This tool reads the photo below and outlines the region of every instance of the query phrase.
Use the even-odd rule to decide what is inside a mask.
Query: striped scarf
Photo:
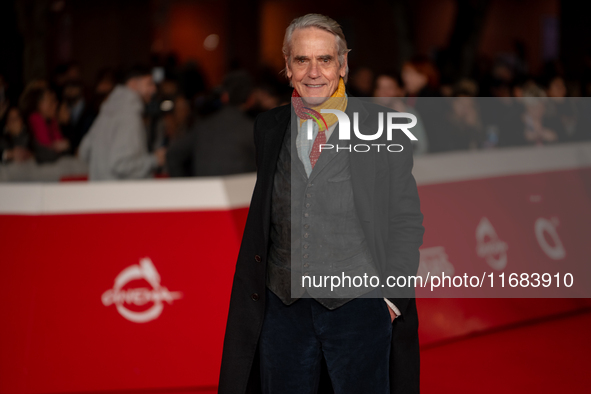
[[[292,103],[294,110],[298,117],[300,126],[305,120],[310,119],[314,120],[318,126],[320,132],[324,132],[331,126],[337,122],[337,117],[333,114],[321,114],[320,109],[336,109],[344,112],[347,106],[347,98],[345,92],[345,85],[343,79],[340,78],[338,87],[337,89],[328,100],[316,107],[305,107],[302,99],[296,89],[293,90],[292,97]]]

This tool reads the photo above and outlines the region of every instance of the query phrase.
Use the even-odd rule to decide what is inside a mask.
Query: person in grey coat
[[[163,165],[166,151],[162,148],[153,154],[148,153],[146,138],[146,133],[142,116],[145,105],[155,93],[156,88],[149,69],[137,66],[129,71],[123,85],[117,85],[101,107],[98,116],[82,141],[78,153],[79,157],[89,165],[89,180],[108,180],[139,179],[148,178],[156,168]]]

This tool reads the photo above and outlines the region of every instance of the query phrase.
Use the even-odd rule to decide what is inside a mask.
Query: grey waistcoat
[[[270,247],[267,263],[267,287],[277,295],[288,306],[306,293],[329,309],[334,309],[357,297],[370,292],[374,288],[363,286],[355,287],[353,277],[367,274],[367,284],[372,275],[378,276],[365,240],[364,234],[355,209],[349,167],[349,152],[345,150],[324,150],[308,178],[297,154],[295,139],[291,137],[291,130],[298,130],[293,123],[286,131],[277,163],[272,193]],[[320,279],[326,275],[350,276],[352,284],[330,290],[330,281],[326,284]],[[328,143],[342,147],[348,147],[348,141],[338,141],[338,125],[333,132]],[[306,280],[304,288],[302,284],[302,275],[310,276],[312,280]]]

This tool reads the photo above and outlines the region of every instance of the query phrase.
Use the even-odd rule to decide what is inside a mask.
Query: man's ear
[[[346,74],[347,65],[348,63],[348,53],[347,51],[344,55],[344,59],[343,63],[340,68],[340,71],[339,75],[344,78]]]
[[[290,69],[289,61],[287,56],[284,56],[285,66],[285,73],[287,77],[287,78],[291,80],[292,74],[292,73]]]

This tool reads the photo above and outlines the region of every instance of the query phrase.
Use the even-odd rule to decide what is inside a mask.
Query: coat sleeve
[[[389,185],[389,212],[387,253],[388,257],[388,270],[387,275],[397,276],[416,276],[419,263],[419,248],[423,242],[424,228],[422,224],[423,218],[420,208],[420,202],[416,182],[412,174],[413,160],[413,151],[410,139],[403,134],[398,141],[392,141],[403,146],[403,151],[389,155],[389,174],[390,178]],[[387,298],[397,306],[403,316],[411,297],[414,297],[414,286],[400,292],[401,298]]]
[[[130,114],[121,117],[120,121],[118,122],[117,129],[113,136],[112,150],[109,156],[109,167],[114,174],[119,178],[126,179],[145,178],[149,176],[150,172],[157,167],[157,160],[155,156],[148,153],[144,126],[141,118],[134,114]]]

